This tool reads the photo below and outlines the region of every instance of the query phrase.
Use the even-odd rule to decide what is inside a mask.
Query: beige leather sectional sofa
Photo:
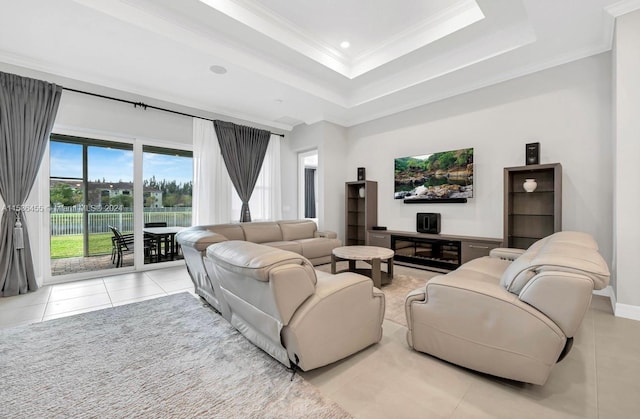
[[[181,246],[189,272],[194,282],[196,291],[241,333],[256,345],[288,367],[295,366],[305,371],[333,363],[381,340],[385,305],[384,293],[374,287],[370,278],[354,273],[344,273],[333,275],[315,270],[312,263],[329,262],[332,249],[341,245],[332,232],[319,233],[313,220],[290,221],[232,224],[192,227],[179,233],[177,239]]]
[[[571,348],[572,341],[590,304],[593,290],[605,288],[609,281],[609,269],[599,253],[597,244],[588,233],[563,231],[535,242],[528,250],[495,249],[490,256],[472,260],[450,273],[431,279],[426,286],[415,290],[407,296],[405,304],[408,327],[407,337],[408,345],[414,349],[471,369],[506,378],[536,384],[544,384],[555,364],[565,356]]]
[[[221,306],[204,265],[204,259],[207,247],[212,244],[230,240],[249,241],[297,253],[305,257],[314,265],[329,263],[331,259],[331,253],[333,249],[342,245],[335,232],[325,231],[318,231],[316,223],[311,220],[288,220],[286,221],[240,223],[192,226],[178,233],[175,238],[181,246],[187,267],[195,285],[195,291],[217,310],[221,311]]]

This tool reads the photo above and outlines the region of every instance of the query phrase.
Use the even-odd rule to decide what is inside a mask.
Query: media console
[[[479,257],[488,256],[491,249],[502,247],[502,239],[451,235],[419,233],[388,230],[384,231],[370,230],[367,233],[367,244],[371,246],[385,247],[394,250],[395,254],[394,259],[395,263],[423,269],[446,271],[454,270],[462,264]]]

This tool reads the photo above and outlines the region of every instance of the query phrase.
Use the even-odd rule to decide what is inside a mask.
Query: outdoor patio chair
[[[155,241],[155,244],[158,250],[157,256],[158,262],[162,254],[162,243],[156,238],[152,236],[145,233],[145,239]],[[144,225],[145,228],[163,227],[167,227],[169,223],[162,221],[158,222],[146,222]],[[168,242],[165,241],[164,246],[166,250],[168,247]]]
[[[124,252],[133,252],[134,248],[134,234],[122,234],[115,226],[109,226],[109,229],[113,232],[112,243],[112,263],[116,263],[116,267],[121,267],[123,263],[123,256]],[[158,249],[157,244],[153,241],[148,239],[144,239],[144,253],[146,258],[147,256],[152,263],[153,261],[153,256],[156,255],[156,261],[158,261]]]
[[[167,222],[148,222],[144,224],[145,229],[146,228],[155,227],[166,227],[168,226]]]

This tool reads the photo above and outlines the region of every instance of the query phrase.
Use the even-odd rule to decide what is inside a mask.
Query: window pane
[[[126,190],[132,190],[133,176],[133,155],[132,148],[128,149],[120,149],[108,148],[97,146],[88,146],[88,179],[93,182],[116,184],[128,184],[130,187]]]
[[[148,209],[189,208],[189,214],[189,226],[190,224],[190,212],[192,196],[192,188],[193,170],[191,153],[180,150],[161,149],[156,147],[143,147],[143,190],[145,213]],[[183,223],[172,225],[183,225]]]
[[[63,143],[64,142],[50,141],[50,176],[53,178],[71,178],[82,179],[82,170],[83,166],[82,159],[82,145],[79,144]]]
[[[87,151],[88,202],[85,211],[88,217],[88,256],[111,254],[112,249],[111,242],[113,234],[109,226],[115,227],[123,234],[129,234],[134,232],[133,213],[133,151],[131,145],[127,145],[125,150],[120,145],[114,147],[98,145],[88,145]],[[122,253],[122,267],[133,263],[133,253],[129,254]]]

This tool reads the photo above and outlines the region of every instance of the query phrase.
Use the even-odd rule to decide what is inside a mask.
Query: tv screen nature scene
[[[462,149],[429,154],[399,158],[395,158],[394,199],[414,200],[429,200],[467,198],[473,197],[473,162],[474,148]]]

